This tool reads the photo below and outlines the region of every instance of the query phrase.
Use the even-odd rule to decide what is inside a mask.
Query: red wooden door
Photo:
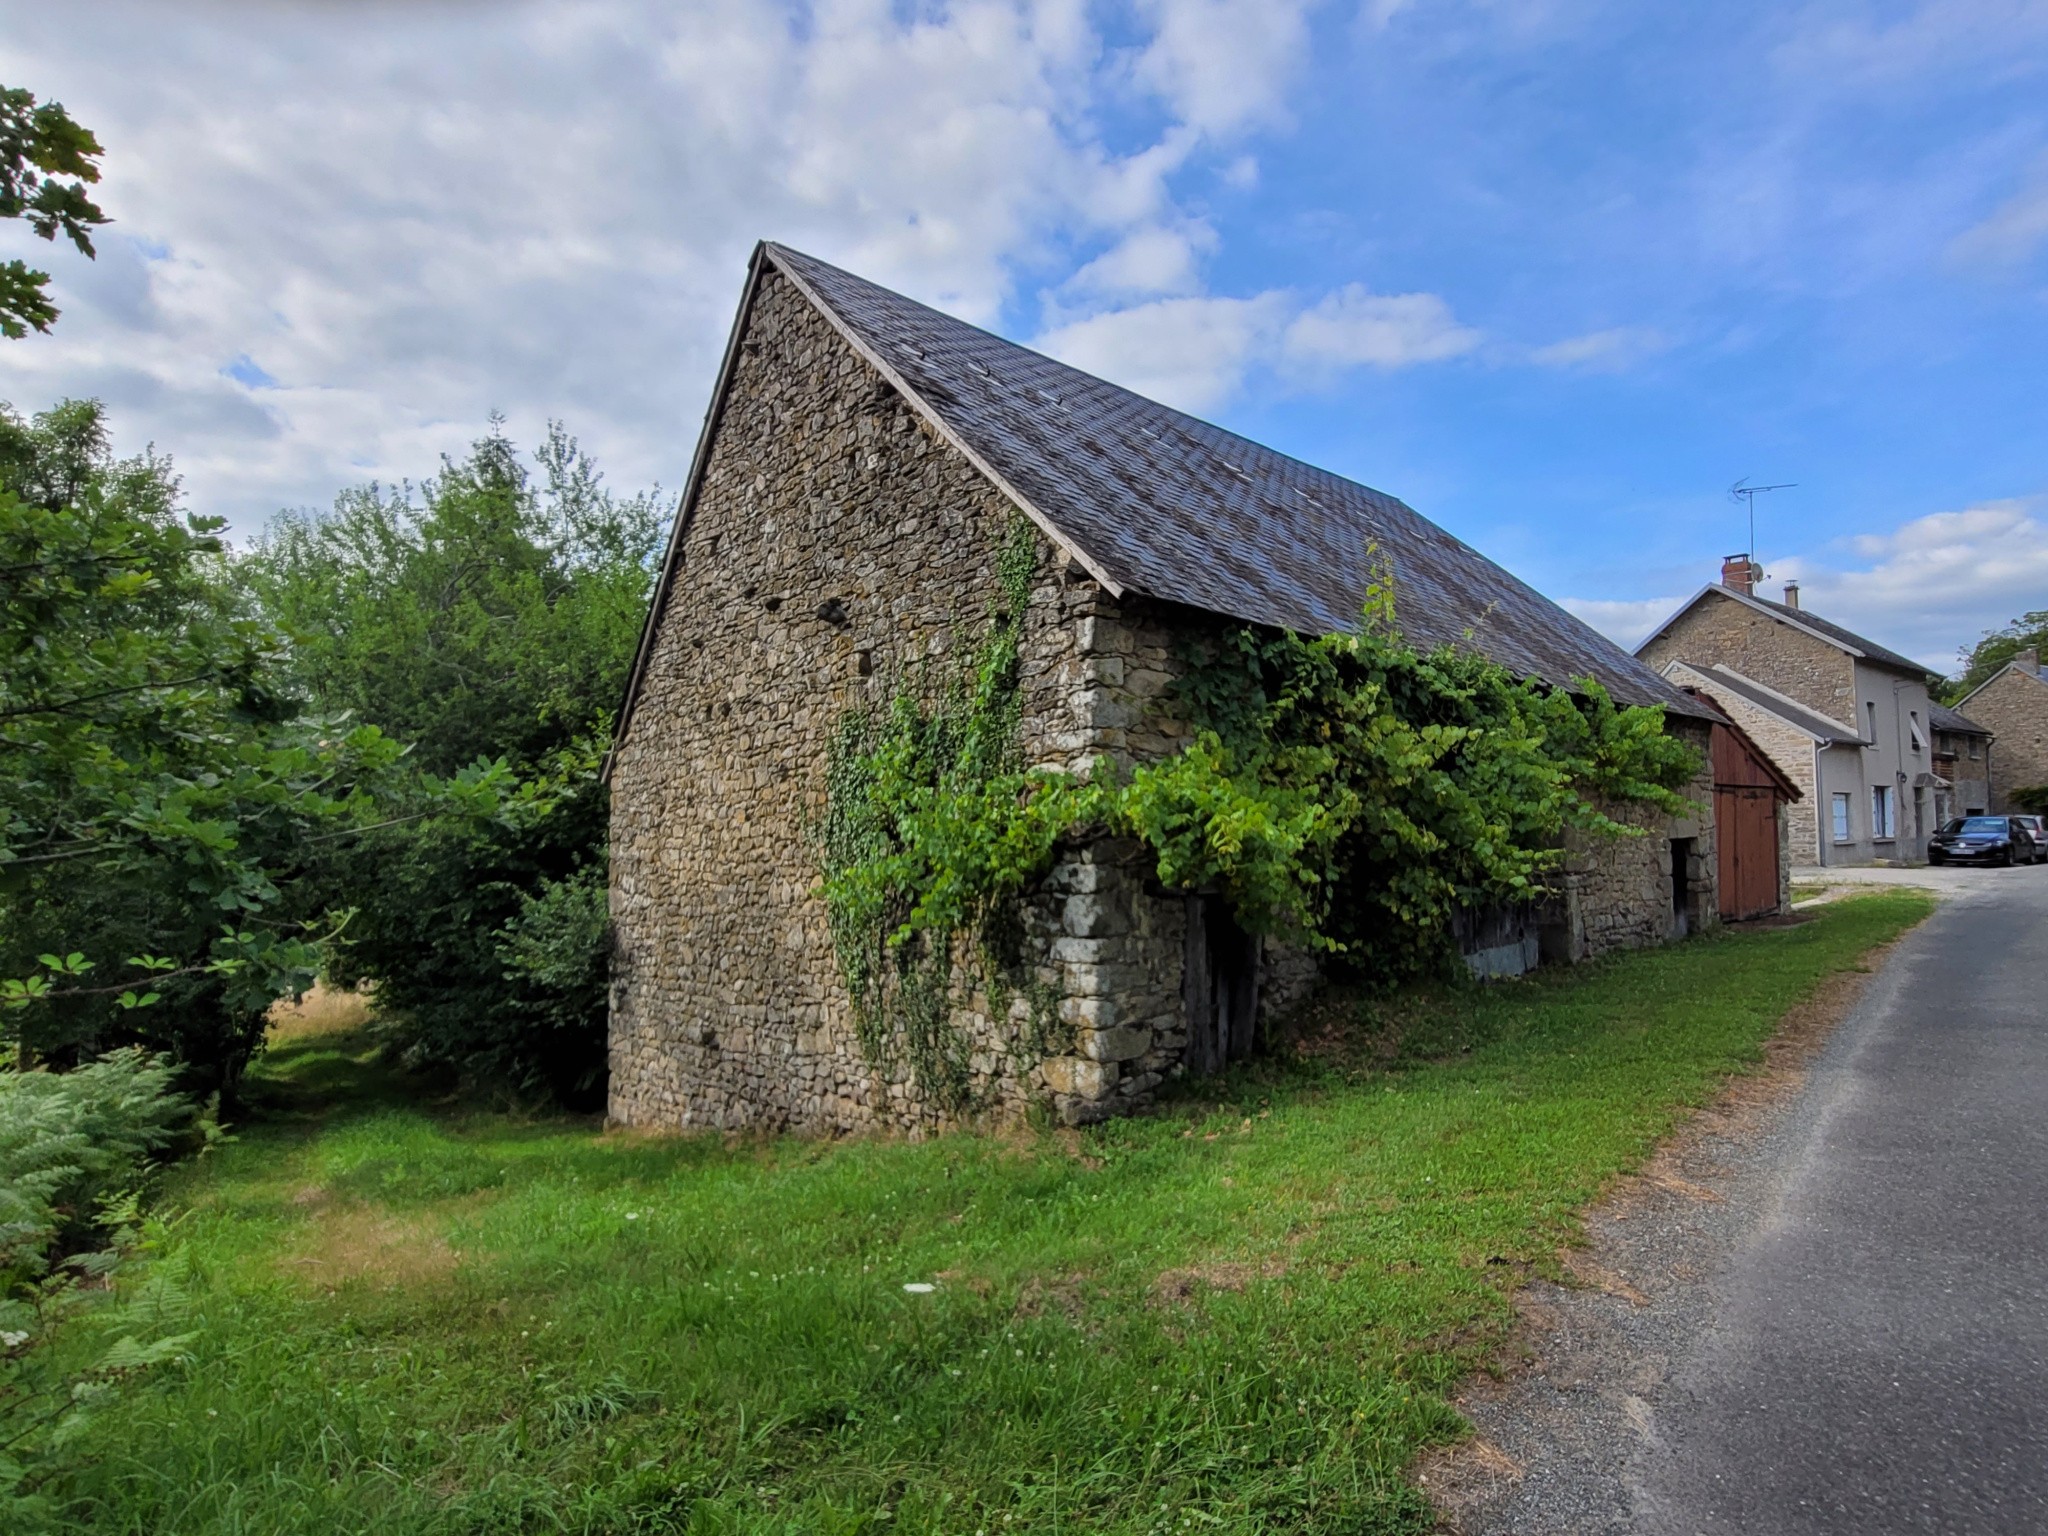
[[[1719,854],[1721,916],[1726,920],[1740,920],[1774,911],[1778,904],[1779,878],[1775,795],[1768,789],[1725,786],[1716,788],[1716,825]]]

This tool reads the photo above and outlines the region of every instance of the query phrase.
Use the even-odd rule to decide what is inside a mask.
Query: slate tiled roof
[[[1752,594],[1749,600],[1859,652],[1874,663],[1921,676],[1935,675],[1924,664],[1865,638],[1804,608],[1796,608]]]
[[[1930,723],[1933,728],[1953,733],[1989,736],[1993,734],[1989,729],[1976,723],[1957,711],[1939,703],[1930,701]]]
[[[1398,500],[1297,460],[1012,343],[802,253],[772,243],[761,248],[928,417],[1116,593],[1132,592],[1255,623],[1319,634],[1354,627],[1378,559],[1393,570],[1397,621],[1410,640],[1422,646],[1465,642],[1517,673],[1561,685],[1591,675],[1621,703],[1662,703],[1679,714],[1712,714],[1618,646]]]
[[[1706,680],[1712,691],[1743,700],[1774,715],[1816,739],[1822,745],[1867,745],[1865,739],[1857,732],[1844,725],[1780,695],[1752,679],[1719,664],[1702,668],[1683,663],[1673,663]]]

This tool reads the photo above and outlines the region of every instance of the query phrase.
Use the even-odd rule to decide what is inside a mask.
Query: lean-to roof
[[[1759,682],[1721,664],[1703,667],[1675,660],[1666,667],[1667,678],[1682,674],[1699,679],[1702,685],[1714,693],[1740,699],[1766,711],[1825,746],[1870,744],[1856,730],[1824,715]]]
[[[1933,728],[1957,734],[1972,734],[1990,737],[1994,733],[1952,708],[1930,700],[1930,723]]]

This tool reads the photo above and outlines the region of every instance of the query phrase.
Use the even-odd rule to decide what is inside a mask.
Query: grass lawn
[[[845,1141],[659,1139],[433,1107],[369,1062],[358,1035],[303,1033],[274,1047],[259,1071],[270,1111],[170,1187],[201,1333],[191,1365],[153,1380],[93,1423],[90,1465],[63,1487],[72,1520],[96,1532],[904,1532],[1408,1532],[1428,1529],[1428,1509],[1402,1473],[1418,1450],[1462,1433],[1444,1392],[1502,1342],[1521,1275],[1552,1270],[1580,1209],[1757,1048],[1786,1009],[1928,910],[1924,893],[1896,890],[1831,904],[1802,926],[1711,938],[1568,973],[1404,1003],[1405,1046],[1259,1066],[1150,1116],[1085,1132]]]

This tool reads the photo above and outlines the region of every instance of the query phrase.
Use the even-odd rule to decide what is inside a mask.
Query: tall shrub
[[[421,485],[345,491],[328,512],[281,515],[244,563],[266,612],[292,635],[295,674],[323,710],[380,723],[409,743],[419,773],[444,776],[481,760],[504,760],[526,789],[492,824],[450,820],[399,804],[385,827],[328,855],[322,872],[329,903],[350,913],[334,979],[375,983],[384,1028],[411,1059],[576,1100],[595,1095],[602,1073],[606,931],[602,920],[607,803],[596,774],[641,628],[655,550],[670,508],[656,492],[615,498],[572,439],[555,425],[530,464],[496,431]]]
[[[0,1020],[24,1058],[64,1064],[128,1042],[168,1051],[196,1089],[231,1088],[276,996],[308,982],[321,964],[320,902],[305,878],[310,853],[376,816],[375,787],[399,749],[372,726],[309,719],[285,669],[282,637],[246,612],[219,539],[220,519],[185,513],[170,462],[153,454],[116,459],[97,403],[69,401],[29,421],[0,406]]]

